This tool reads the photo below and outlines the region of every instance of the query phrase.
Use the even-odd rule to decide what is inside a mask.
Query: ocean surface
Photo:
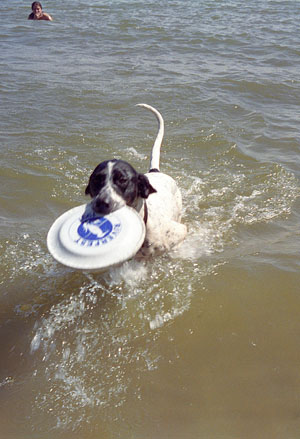
[[[42,2],[44,11],[52,15],[53,22],[27,20],[31,2],[1,0],[0,161],[0,439],[300,439],[300,108],[300,2],[291,0],[160,0],[72,0]],[[46,236],[53,221],[66,210],[89,201],[84,194],[90,173],[100,161],[115,157],[129,161],[139,172],[146,172],[158,125],[153,115],[134,105],[143,102],[155,106],[163,115],[166,127],[161,157],[161,169],[175,178],[183,194],[183,222],[188,226],[188,236],[179,250],[145,261],[132,260],[104,273],[81,272],[58,264],[47,251]]]

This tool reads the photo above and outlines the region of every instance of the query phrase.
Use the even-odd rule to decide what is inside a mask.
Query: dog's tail
[[[145,108],[148,109],[154,113],[158,121],[158,131],[152,150],[150,164],[150,170],[159,171],[160,159],[160,151],[163,138],[164,134],[164,121],[161,115],[156,109],[149,105],[145,104],[137,104],[137,106],[140,106]]]

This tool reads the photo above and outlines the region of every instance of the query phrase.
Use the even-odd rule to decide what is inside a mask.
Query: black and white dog
[[[148,256],[158,252],[168,251],[185,239],[187,231],[186,226],[180,223],[181,219],[182,203],[181,194],[174,180],[169,176],[159,171],[160,151],[164,133],[164,122],[160,113],[154,108],[146,104],[137,104],[140,106],[149,109],[156,115],[159,125],[157,136],[152,151],[149,173],[145,174],[138,173],[130,164],[124,161],[115,159],[102,162],[95,169],[91,175],[85,193],[92,197],[91,207],[96,213],[106,215],[126,205],[135,208],[144,219],[146,226],[146,236],[143,245],[138,254],[140,256]]]

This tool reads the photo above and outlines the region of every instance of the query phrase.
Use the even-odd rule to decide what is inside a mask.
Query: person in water
[[[48,14],[42,11],[42,6],[40,2],[36,1],[34,1],[31,6],[33,12],[28,16],[28,19],[35,20],[45,20],[52,21],[52,17]]]

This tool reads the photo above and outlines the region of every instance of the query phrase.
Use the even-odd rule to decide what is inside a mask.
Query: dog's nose
[[[110,203],[100,199],[95,199],[93,203],[93,209],[98,213],[102,214],[106,214],[110,212]]]

